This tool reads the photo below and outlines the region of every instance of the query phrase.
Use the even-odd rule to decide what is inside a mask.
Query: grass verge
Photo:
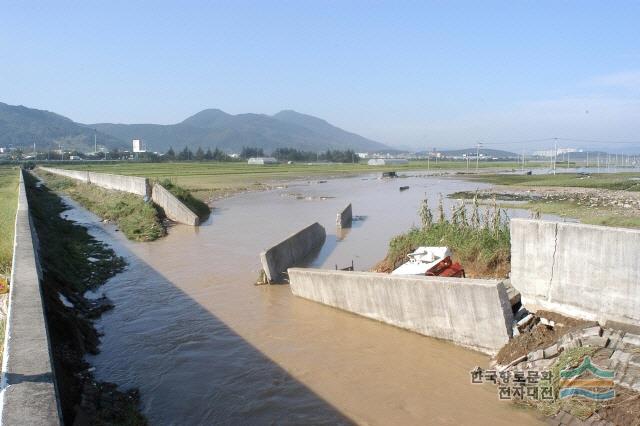
[[[38,176],[42,178],[47,186],[52,189],[66,194],[86,208],[102,218],[117,223],[118,227],[130,240],[139,241],[150,241],[155,240],[165,235],[166,231],[161,222],[158,212],[153,203],[147,203],[140,197],[133,194],[117,191],[112,191],[42,171],[38,171]]]
[[[12,260],[15,217],[17,206],[18,187],[19,179],[19,168],[7,166],[0,166],[0,281],[3,281],[2,275],[8,277],[10,274]],[[0,282],[0,287],[4,284]]]
[[[475,176],[470,178],[476,180],[497,185],[532,187],[565,187],[588,188],[634,191],[640,191],[640,173],[636,172],[631,172],[627,173],[611,173],[589,174],[562,173],[555,175],[522,175],[488,174]]]
[[[450,219],[445,218],[441,200],[437,212],[436,221],[425,199],[422,204],[419,212],[422,220],[422,228],[414,228],[404,234],[394,237],[390,242],[387,256],[374,269],[379,272],[390,272],[406,261],[406,255],[420,246],[448,246],[453,252],[453,260],[461,263],[467,276],[472,278],[483,277],[506,277],[510,269],[510,235],[505,213],[495,204],[483,213],[479,207],[477,199],[469,207],[465,201],[453,209]]]

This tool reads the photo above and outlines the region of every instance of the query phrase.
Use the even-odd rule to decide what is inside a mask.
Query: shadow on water
[[[99,327],[109,323],[109,317],[118,316],[118,330],[103,330],[101,357],[109,357],[108,347],[117,363],[101,366],[100,378],[123,384],[127,387],[139,387],[142,395],[143,412],[153,424],[354,424],[350,419],[262,353],[143,260],[98,225],[87,218],[88,214],[78,209],[67,210],[69,218],[88,228],[91,234],[110,245],[128,261],[127,271],[116,276],[91,296],[96,296],[105,290],[116,307],[104,315]],[[161,362],[169,355],[173,358],[173,363]],[[204,352],[212,355],[203,357]]]

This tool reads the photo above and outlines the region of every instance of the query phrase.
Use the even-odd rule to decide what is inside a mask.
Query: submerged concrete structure
[[[564,223],[524,219],[511,219],[511,281],[514,287],[521,292],[522,301],[525,305],[552,310],[570,316],[596,320],[603,324],[609,321],[626,323],[640,326],[640,230],[570,223]]]
[[[428,336],[449,340],[459,345],[493,355],[511,338],[513,317],[509,300],[504,284],[497,280],[486,280],[417,276],[402,276],[379,273],[296,268],[289,268],[290,289],[294,295],[325,304]]]
[[[307,260],[322,247],[326,238],[326,230],[317,222],[293,234],[277,244],[260,253],[260,257],[264,272],[268,283],[281,282],[288,268],[298,265]]]
[[[176,222],[194,226],[199,225],[199,217],[169,191],[160,184],[154,184],[152,191],[152,199],[155,204],[161,207],[168,218]]]
[[[40,287],[39,265],[37,255],[37,237],[31,225],[27,198],[23,177],[21,171],[19,189],[18,206],[16,218],[13,262],[2,368],[1,413],[1,425],[60,425],[61,415],[54,378],[51,349],[44,312],[44,304]]]
[[[338,212],[337,217],[336,223],[338,228],[346,228],[351,227],[352,223],[352,206],[350,202],[345,208]]]

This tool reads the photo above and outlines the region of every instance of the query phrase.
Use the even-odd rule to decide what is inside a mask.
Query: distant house
[[[258,157],[254,158],[249,158],[248,163],[248,164],[259,165],[274,164],[278,164],[278,162],[275,158],[271,157]]]
[[[368,165],[373,166],[396,165],[401,165],[408,164],[408,160],[406,159],[390,158],[379,158],[377,159],[371,159],[368,161]]]
[[[132,139],[133,151],[135,153],[137,153],[146,152],[146,148],[144,145],[143,141],[139,139],[134,139],[133,141]]]

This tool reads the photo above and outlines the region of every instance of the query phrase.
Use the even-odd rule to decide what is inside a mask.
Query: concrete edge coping
[[[11,280],[6,320],[4,348],[1,370],[0,393],[0,424],[14,424],[10,419],[7,423],[5,405],[9,403],[6,397],[7,393],[12,386],[36,386],[28,393],[23,389],[17,394],[22,396],[31,395],[39,399],[52,398],[52,405],[43,404],[52,412],[33,412],[39,408],[32,404],[24,404],[20,407],[15,407],[11,405],[10,409],[18,412],[8,414],[14,420],[18,417],[21,423],[39,425],[58,425],[62,423],[62,414],[53,364],[51,342],[46,320],[44,303],[40,279],[40,268],[36,245],[37,241],[30,214],[24,179],[24,171],[20,169],[16,214],[14,228],[14,236]],[[33,382],[27,382],[15,384],[8,383],[7,375],[10,373],[12,358],[11,354],[13,341],[16,337],[11,335],[12,325],[15,319],[12,313],[15,296],[14,285],[21,281],[16,278],[18,248],[23,244],[19,242],[20,235],[19,231],[20,225],[25,222],[29,232],[28,239],[24,244],[30,245],[33,250],[33,261],[35,269],[41,311],[44,323],[44,332],[48,354],[48,373],[39,373],[44,375],[49,374],[52,379]],[[22,335],[17,337],[23,340],[36,342],[40,339],[31,339],[27,336]],[[41,385],[51,384],[51,389],[44,389]],[[38,301],[31,300],[32,304]]]
[[[317,274],[329,274],[341,276],[351,276],[374,277],[387,280],[397,280],[399,279],[418,284],[425,283],[435,283],[439,284],[446,283],[465,285],[483,286],[488,287],[496,287],[500,284],[504,284],[504,280],[498,279],[487,279],[465,278],[450,277],[428,276],[420,276],[394,275],[386,273],[362,271],[346,271],[329,269],[313,268],[303,268],[295,267],[287,269],[287,271]]]
[[[571,222],[566,222],[546,220],[539,219],[517,218],[511,218],[510,221],[512,223],[529,223],[533,224],[538,223],[554,225],[561,227],[591,229],[605,231],[623,231],[627,233],[640,234],[640,229],[629,228],[598,225],[587,224]]]
[[[279,246],[281,244],[286,242],[292,238],[305,231],[309,228],[313,226],[318,225],[323,229],[325,228],[318,222],[315,222],[301,229],[290,234],[286,237],[274,244],[260,252],[260,255],[266,255],[267,252],[275,247]]]

